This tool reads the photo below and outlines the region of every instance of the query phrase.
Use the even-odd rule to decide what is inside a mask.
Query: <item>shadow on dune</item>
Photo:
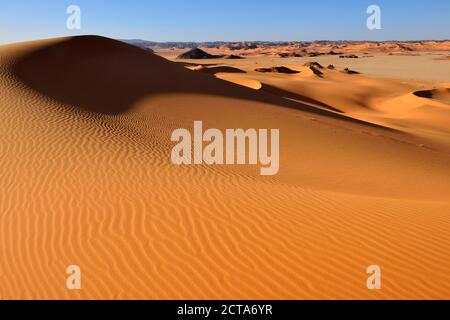
[[[262,90],[266,92],[274,94],[288,99],[297,101],[301,103],[303,103],[315,105],[322,108],[325,108],[332,111],[340,113],[344,113],[342,111],[325,103],[319,101],[311,98],[278,88],[270,85],[264,84],[262,86]]]
[[[208,74],[214,75],[218,73],[224,73],[243,74],[247,72],[241,69],[228,66],[220,66],[218,67],[212,67],[206,68],[201,70],[201,72]]]
[[[133,46],[114,40],[97,36],[80,36],[78,37],[39,41],[29,45],[36,47],[15,63],[13,67],[16,75],[21,82],[49,97],[68,105],[78,107],[90,112],[105,114],[119,114],[130,110],[135,102],[146,96],[168,93],[212,95],[259,102],[308,112],[346,121],[392,130],[392,129],[355,119],[330,111],[313,107],[304,103],[286,99],[277,92],[268,93],[247,88],[218,79],[210,75],[188,70],[178,63],[171,62],[163,58]],[[305,97],[296,96],[294,100],[307,102]]]
[[[424,91],[419,91],[413,92],[414,95],[418,97],[425,98],[429,98],[429,99],[433,98],[433,91],[431,90],[422,90]]]
[[[189,67],[204,66],[204,67],[217,66],[217,64],[213,63],[193,63],[181,61],[176,61],[172,62],[181,65],[185,67]]]
[[[413,92],[414,95],[418,97],[430,99],[433,99],[440,102],[450,105],[450,88],[443,88],[441,89],[425,90]]]

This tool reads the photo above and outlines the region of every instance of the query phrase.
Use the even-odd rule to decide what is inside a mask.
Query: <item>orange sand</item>
[[[102,37],[75,37],[0,46],[0,190],[0,298],[7,299],[416,299],[450,298],[450,111],[448,85],[347,75],[338,70],[323,69],[321,78],[302,65],[285,65],[302,73],[293,75],[256,73],[253,69],[264,66],[229,60],[225,69],[207,70],[218,66],[188,69],[181,63],[176,63],[140,49]],[[259,176],[259,166],[178,167],[170,164],[171,132],[178,128],[191,128],[195,120],[201,120],[207,128],[280,128],[280,174],[273,177]],[[381,265],[383,290],[370,292],[366,287],[366,267],[373,264]],[[82,271],[82,291],[66,290],[66,266],[78,264]],[[430,91],[425,98],[417,91]]]

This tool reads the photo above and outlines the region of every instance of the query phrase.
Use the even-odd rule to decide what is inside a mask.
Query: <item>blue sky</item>
[[[450,39],[450,0],[318,0],[314,1],[292,0],[227,0],[223,1],[207,0],[17,0],[0,0],[0,43],[8,43],[35,39],[82,34],[95,34],[124,39],[137,38],[156,41],[204,41],[221,40],[225,41],[262,40],[280,41],[289,40],[383,40]],[[73,3],[82,9],[82,30],[73,31],[66,28],[66,8]],[[380,5],[382,12],[382,30],[369,31],[366,26],[367,7],[372,4]]]

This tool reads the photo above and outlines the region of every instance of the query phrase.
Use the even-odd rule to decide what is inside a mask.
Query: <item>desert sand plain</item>
[[[374,57],[351,59],[330,56],[286,58],[256,53],[240,59],[176,60],[179,50],[156,50],[155,54],[109,38],[85,36],[2,45],[0,54],[0,299],[436,299],[450,298],[450,61],[443,58],[450,53],[440,50],[410,54],[368,53]],[[260,176],[255,166],[175,166],[170,162],[171,132],[178,128],[191,128],[196,119],[211,128],[280,128],[280,173],[271,177]],[[82,269],[82,291],[66,290],[66,266],[76,264]],[[382,266],[382,290],[368,290],[366,269],[370,265]],[[283,65],[297,73],[255,72],[256,68],[270,68]],[[360,73],[344,72],[345,67]]]

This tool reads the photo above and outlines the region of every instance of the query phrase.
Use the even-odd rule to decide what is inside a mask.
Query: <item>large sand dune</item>
[[[293,299],[450,298],[450,151],[448,87],[424,87],[423,83],[368,78],[363,75],[348,75],[336,70],[323,70],[320,78],[303,66],[286,65],[300,74],[260,74],[242,66],[242,72],[229,72],[229,68],[210,70],[189,70],[183,65],[117,41],[99,37],[75,37],[0,46],[0,284],[0,298],[191,299]],[[216,128],[280,128],[280,175],[264,178],[254,166],[174,166],[170,161],[172,131],[178,128],[192,128],[194,120],[202,120],[205,126]],[[377,263],[383,269],[383,290],[370,292],[366,286],[366,267]],[[82,271],[82,291],[69,291],[65,287],[67,265],[78,264]],[[431,90],[424,97],[416,92]]]

